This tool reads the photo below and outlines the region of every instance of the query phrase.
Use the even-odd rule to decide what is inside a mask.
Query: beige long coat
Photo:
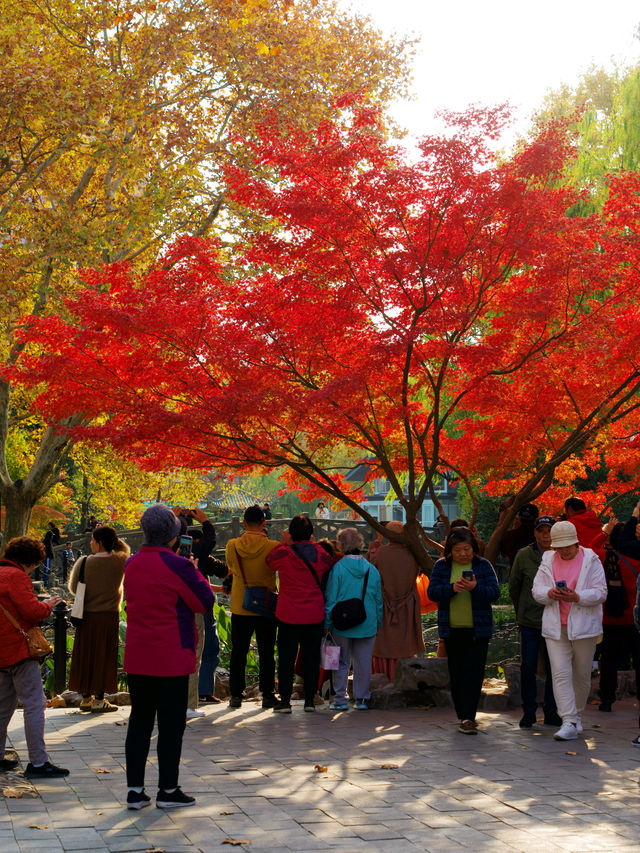
[[[419,571],[418,564],[408,549],[402,545],[392,543],[379,547],[371,557],[371,562],[378,568],[381,578],[383,597],[383,622],[375,641],[373,656],[392,659],[404,658],[424,653],[425,649],[422,632],[419,595],[417,591],[416,580]]]

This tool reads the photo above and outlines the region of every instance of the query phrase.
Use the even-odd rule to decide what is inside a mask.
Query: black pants
[[[183,734],[185,730],[189,676],[166,677],[128,674],[128,681],[131,703],[131,709],[125,746],[127,781],[128,787],[139,787],[144,785],[145,768],[155,719],[157,713],[158,731],[157,751],[159,777],[158,788],[164,790],[177,787]]]
[[[445,639],[451,687],[452,700],[459,720],[475,720],[483,682],[489,639],[485,638],[474,638],[474,628],[451,628],[449,637]]]
[[[618,669],[620,665],[627,666],[626,661],[631,657],[631,662],[636,674],[636,694],[640,693],[640,635],[633,625],[605,625],[603,627],[603,638],[600,648],[600,696],[602,701],[615,702],[616,696]]]
[[[320,647],[323,634],[323,623],[297,624],[278,622],[278,676],[280,697],[283,702],[290,703],[294,674],[294,669],[298,648],[300,648],[304,682],[305,703],[312,705],[318,684],[319,672]]]
[[[241,698],[246,685],[245,677],[247,657],[252,636],[255,632],[258,649],[259,659],[259,686],[263,697],[274,693],[275,683],[275,665],[274,654],[277,623],[275,618],[257,615],[253,616],[231,614],[231,645],[229,685],[231,697]]]

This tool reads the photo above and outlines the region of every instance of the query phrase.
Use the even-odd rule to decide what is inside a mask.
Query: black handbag
[[[331,620],[334,626],[337,631],[346,630],[357,626],[363,623],[367,617],[364,601],[369,575],[369,570],[367,570],[364,579],[362,594],[360,598],[353,598],[340,601],[332,608],[331,615]]]

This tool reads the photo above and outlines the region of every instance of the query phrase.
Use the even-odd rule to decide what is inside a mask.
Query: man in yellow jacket
[[[261,615],[243,608],[246,587],[260,587],[275,592],[276,588],[275,574],[266,562],[266,556],[281,543],[267,537],[265,530],[265,514],[257,504],[246,509],[243,522],[245,530],[242,536],[228,541],[225,553],[226,563],[233,578],[231,593],[231,647],[229,684],[230,688],[229,708],[240,708],[246,683],[245,678],[247,657],[251,639],[255,632],[259,658],[259,685],[262,696],[262,708],[272,708],[276,703],[275,693],[275,665],[274,652],[277,625],[275,615]]]

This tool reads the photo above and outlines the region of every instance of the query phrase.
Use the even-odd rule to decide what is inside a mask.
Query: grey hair
[[[340,530],[337,535],[337,540],[341,550],[345,554],[350,551],[358,550],[362,551],[364,548],[364,539],[361,533],[355,528],[351,527]]]

